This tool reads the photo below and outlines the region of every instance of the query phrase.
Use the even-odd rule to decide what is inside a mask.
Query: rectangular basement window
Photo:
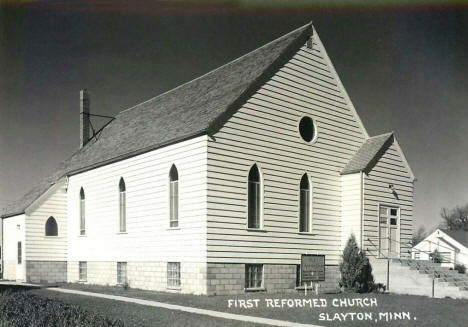
[[[120,284],[125,284],[127,281],[127,262],[117,262],[117,283]]]
[[[87,279],[87,262],[81,261],[79,263],[79,281],[86,281]]]
[[[246,264],[245,267],[245,289],[248,290],[262,290],[263,288],[263,265],[259,264]]]
[[[180,288],[181,283],[180,281],[181,275],[180,266],[180,262],[168,262],[167,265],[167,287],[170,288]]]

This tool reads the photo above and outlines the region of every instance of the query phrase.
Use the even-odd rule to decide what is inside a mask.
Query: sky
[[[355,1],[351,0],[315,1],[292,0],[287,2],[273,1],[183,1],[111,0],[30,1],[0,0],[0,206],[18,198],[34,185],[53,173],[56,167],[79,147],[79,89],[87,88],[91,94],[91,112],[97,114],[112,115],[199,76],[303,25],[312,21],[350,97],[370,135],[394,131],[397,138],[416,176],[414,220],[415,230],[422,224],[429,230],[440,223],[440,209],[468,203],[468,91],[466,82],[468,74],[468,8],[462,1]],[[93,122],[97,125],[105,123],[104,119]]]

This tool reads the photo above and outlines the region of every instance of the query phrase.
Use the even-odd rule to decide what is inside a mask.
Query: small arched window
[[[261,228],[261,182],[260,173],[258,168],[255,163],[251,168],[249,172],[248,179],[248,228],[254,228],[258,229]]]
[[[45,236],[58,236],[58,226],[56,221],[54,217],[50,216],[46,222],[45,227]]]
[[[300,206],[299,218],[300,222],[299,231],[302,232],[310,232],[311,228],[311,204],[310,197],[311,199],[310,185],[309,180],[307,174],[304,174],[300,182],[300,202],[299,206]]]
[[[122,232],[126,232],[126,188],[125,183],[123,178],[121,178],[119,182],[119,218],[120,216],[119,223],[119,231]]]
[[[178,172],[176,166],[172,165],[169,175],[170,190],[169,199],[169,206],[170,218],[169,216],[170,223],[170,227],[178,227],[178,215],[179,203],[178,176]]]
[[[81,187],[80,192],[79,198],[80,198],[79,204],[80,212],[80,235],[84,235],[86,234],[85,225],[85,193],[83,187]]]

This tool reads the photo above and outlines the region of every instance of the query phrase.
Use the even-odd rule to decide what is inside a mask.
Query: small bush
[[[466,269],[465,265],[461,264],[455,264],[455,270],[459,271],[458,272],[458,273],[463,274],[464,274],[466,273]]]
[[[0,326],[11,326],[20,327],[39,326],[43,327],[62,326],[98,326],[102,327],[109,326],[125,326],[121,320],[112,319],[95,313],[83,310],[77,306],[64,303],[56,300],[46,299],[29,293],[25,291],[15,291],[7,290],[0,293]]]
[[[348,241],[343,253],[343,259],[339,266],[341,275],[340,287],[346,291],[352,291],[362,293],[370,292],[374,290],[374,279],[372,273],[372,269],[368,259],[364,252],[358,248],[354,235],[352,235]]]
[[[382,283],[375,283],[373,289],[373,293],[384,293],[386,290],[386,286]]]
[[[431,259],[434,263],[442,263],[443,259],[442,256],[438,250],[433,251],[430,255],[429,255]]]

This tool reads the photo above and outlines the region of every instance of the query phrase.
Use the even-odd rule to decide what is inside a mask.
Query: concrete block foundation
[[[26,281],[32,283],[50,283],[67,282],[67,261],[48,261],[26,260]]]

